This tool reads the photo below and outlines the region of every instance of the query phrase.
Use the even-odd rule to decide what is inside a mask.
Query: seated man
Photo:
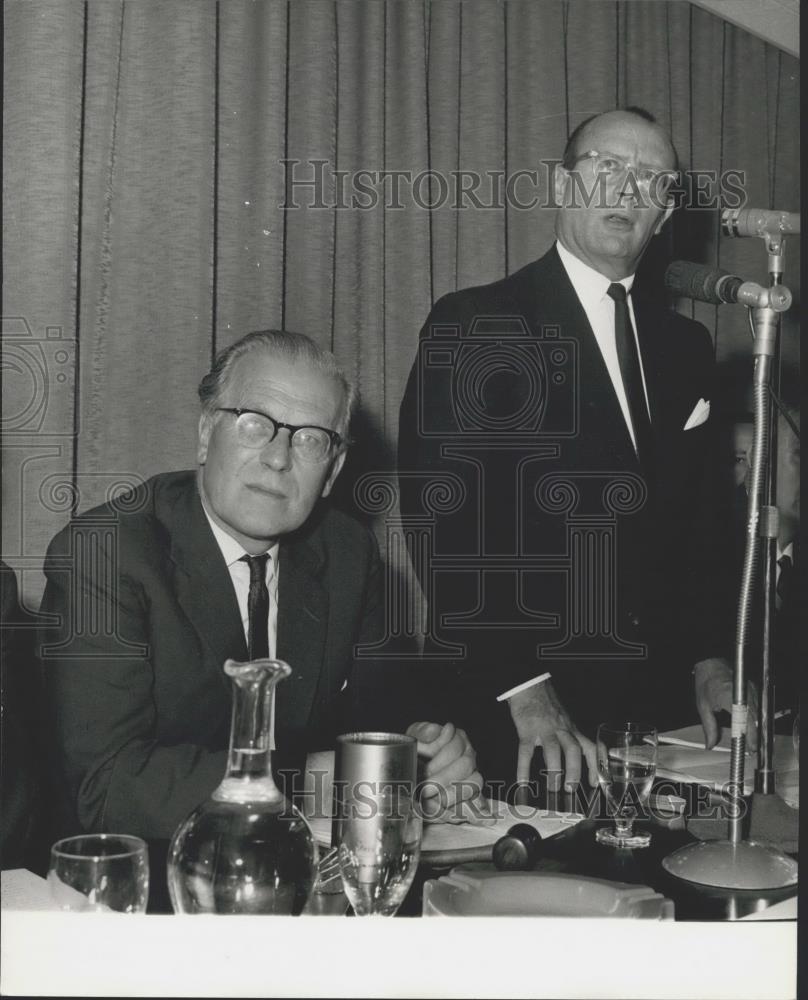
[[[307,753],[329,747],[362,695],[351,686],[354,647],[377,639],[383,626],[381,569],[375,540],[365,528],[324,502],[344,463],[355,392],[334,358],[303,335],[268,331],[250,333],[221,354],[199,387],[198,470],[158,474],[136,490],[79,516],[53,539],[48,554],[42,612],[54,615],[58,626],[42,635],[41,655],[67,787],[81,829],[125,831],[157,842],[169,838],[180,821],[219,784],[225,770],[231,709],[230,683],[223,671],[224,660],[277,656],[291,664],[294,674],[278,688],[273,714],[276,768],[302,769]],[[455,782],[444,797],[473,796],[482,783],[468,739],[452,726],[420,723],[413,726],[433,787]]]

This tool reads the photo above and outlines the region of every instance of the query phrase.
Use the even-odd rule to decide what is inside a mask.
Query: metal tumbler
[[[358,815],[364,818],[373,809],[390,809],[392,802],[411,803],[416,785],[417,763],[417,742],[414,737],[402,734],[379,732],[355,732],[337,736],[333,805],[332,844],[337,845],[340,841],[343,823],[352,816]]]

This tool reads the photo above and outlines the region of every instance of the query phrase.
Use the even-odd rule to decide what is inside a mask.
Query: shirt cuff
[[[506,700],[523,691],[528,689],[533,686],[542,683],[551,678],[551,674],[547,672],[543,674],[514,687],[497,696],[496,700],[499,702]]]

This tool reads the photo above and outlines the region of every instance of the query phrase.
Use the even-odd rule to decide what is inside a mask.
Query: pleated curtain
[[[539,190],[522,183],[516,194],[548,198],[545,163],[560,157],[566,136],[585,116],[626,104],[645,106],[672,133],[684,168],[745,171],[748,204],[799,211],[799,61],[686,2],[575,0],[316,2],[305,0],[12,0],[4,5],[4,222],[3,233],[4,431],[3,556],[17,569],[27,601],[35,607],[42,589],[41,562],[49,539],[74,511],[87,509],[132,480],[195,464],[196,386],[215,353],[249,330],[276,326],[305,332],[336,353],[356,379],[363,397],[355,450],[343,476],[340,503],[351,506],[351,484],[362,470],[393,470],[401,399],[422,324],[434,299],[456,288],[496,279],[539,256],[553,240],[553,211],[505,204],[495,180],[537,170]],[[723,239],[715,211],[680,214],[655,252],[713,263],[765,283],[766,259],[761,241]],[[686,305],[713,333],[719,362],[749,358],[743,310]],[[798,362],[799,253],[794,239],[788,245],[787,280],[798,302],[784,326],[784,362]],[[355,208],[349,204],[362,171],[389,177]],[[476,175],[483,179],[473,199],[457,208],[457,189]],[[392,182],[397,171],[421,177],[418,189]],[[305,184],[321,171],[322,189]]]

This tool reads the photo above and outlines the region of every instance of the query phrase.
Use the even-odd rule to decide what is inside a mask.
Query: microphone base
[[[798,878],[798,863],[771,845],[754,841],[743,841],[736,843],[725,840],[690,844],[663,858],[662,867],[671,875],[682,880],[720,888],[758,890],[781,888],[796,885]]]

